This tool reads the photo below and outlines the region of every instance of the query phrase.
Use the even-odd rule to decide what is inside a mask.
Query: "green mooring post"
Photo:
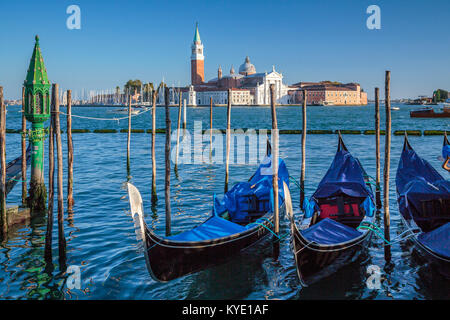
[[[32,129],[29,135],[29,140],[32,145],[31,177],[28,201],[28,205],[32,211],[44,211],[46,207],[46,197],[47,197],[43,171],[43,151],[46,132],[44,128],[44,122],[50,118],[50,96],[49,92],[51,86],[47,76],[47,73],[39,45],[39,37],[35,36],[36,41],[24,84],[25,90],[25,116],[28,121],[32,122]]]

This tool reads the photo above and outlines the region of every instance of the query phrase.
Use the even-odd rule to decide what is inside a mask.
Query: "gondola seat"
[[[190,230],[168,237],[168,239],[176,241],[197,241],[210,240],[228,236],[247,230],[242,226],[226,220],[216,216],[214,216],[209,219],[200,225]]]
[[[418,236],[418,240],[424,245],[428,247],[433,251],[447,258],[450,258],[450,246],[449,242],[450,236],[450,222],[447,223],[432,231],[423,233]]]
[[[329,218],[325,218],[315,224],[309,228],[302,231],[302,235],[308,240],[320,244],[324,245],[331,244],[340,243],[348,241],[360,236],[362,233],[354,228],[347,226],[337,221],[333,220]]]
[[[365,212],[361,205],[362,201],[358,199],[354,198],[344,198],[343,196],[339,196],[333,198],[319,201],[319,205],[320,213],[316,221],[316,223],[321,221],[327,218],[334,220],[350,227],[354,228],[358,227],[364,217]]]
[[[421,207],[420,210],[415,211],[414,218],[416,223],[424,232],[428,232],[433,230],[449,222],[450,222],[450,199],[446,199],[438,198],[440,199],[422,200],[420,202]]]
[[[240,210],[246,213],[245,219],[242,221],[234,221],[243,224],[247,224],[252,222],[256,220],[267,213],[270,209],[270,203],[269,199],[262,199],[258,198],[255,194],[250,194],[241,196],[247,200],[246,206]]]

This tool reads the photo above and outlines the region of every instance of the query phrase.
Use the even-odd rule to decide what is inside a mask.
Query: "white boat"
[[[128,114],[128,108],[124,108],[122,109],[118,109],[108,111],[111,113],[122,114]],[[133,109],[131,109],[131,114],[134,115],[136,115],[140,113],[140,110],[136,109],[131,108]]]
[[[396,106],[392,106],[391,109],[392,110],[400,110],[400,107]]]

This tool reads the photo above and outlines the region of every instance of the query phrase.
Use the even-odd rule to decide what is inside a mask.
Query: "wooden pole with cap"
[[[230,124],[231,118],[231,114],[232,90],[228,89],[227,113],[227,119],[226,140],[226,160],[225,185],[225,189],[224,187],[225,194],[228,190],[229,172],[229,164],[230,146],[230,142],[231,128]]]
[[[305,199],[305,192],[304,190],[305,186],[305,182],[306,160],[306,136],[307,114],[306,110],[307,106],[307,91],[303,89],[303,94],[302,117],[302,157],[301,172],[300,183],[300,208],[303,208],[303,204]]]
[[[383,197],[384,209],[384,236],[389,244],[390,238],[390,223],[389,200],[389,186],[390,164],[390,155],[391,133],[391,120],[390,97],[390,71],[386,71],[385,80],[385,107],[386,115],[385,150],[384,175]],[[385,261],[390,263],[391,257],[390,245],[385,245],[384,248]]]
[[[165,154],[165,203],[166,225],[166,236],[169,236],[171,233],[171,214],[170,191],[170,161],[171,125],[169,105],[169,88],[164,85],[163,87],[164,91],[165,107],[166,125],[166,129]]]
[[[27,164],[26,157],[27,159],[26,152],[26,128],[25,107],[25,87],[22,87],[22,135],[21,139],[22,155],[22,166],[21,170],[22,174],[22,205],[25,206],[27,201],[26,202],[27,194]]]
[[[381,203],[380,180],[380,118],[379,97],[379,87],[375,88],[375,131],[376,145],[375,143],[376,149],[376,202],[377,210],[381,209]]]
[[[71,90],[67,90],[67,142],[68,154],[67,158],[68,162],[67,185],[67,206],[68,212],[72,212],[74,203],[73,192],[73,152],[72,129],[72,98],[72,94]]]
[[[0,87],[0,149],[1,169],[0,192],[0,199],[1,221],[1,232],[3,241],[7,238],[8,226],[6,208],[6,195],[5,191],[6,185],[6,152],[5,148],[6,144],[5,142],[6,136],[6,126],[5,122],[6,114],[6,107],[4,101],[3,91],[3,87]]]

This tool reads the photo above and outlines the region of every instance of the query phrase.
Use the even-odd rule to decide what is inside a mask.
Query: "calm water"
[[[359,299],[450,299],[449,282],[443,279],[414,249],[409,242],[395,243],[392,247],[392,264],[385,265],[381,240],[374,236],[368,252],[357,261],[311,287],[300,288],[287,236],[282,242],[279,260],[272,259],[270,243],[262,243],[250,251],[235,257],[227,263],[165,284],[155,282],[149,277],[141,247],[136,240],[125,191],[121,187],[126,178],[126,133],[100,134],[73,134],[75,152],[74,175],[74,190],[75,204],[73,216],[65,216],[65,233],[67,241],[67,264],[81,267],[81,289],[68,290],[66,286],[67,274],[61,272],[58,264],[57,223],[54,227],[53,272],[44,273],[45,263],[43,259],[46,224],[46,216],[36,217],[29,224],[14,227],[7,241],[0,245],[0,299],[33,299],[37,298],[76,299]],[[181,164],[177,176],[172,172],[171,202],[173,232],[187,230],[209,217],[213,192],[222,193],[225,172],[222,165],[198,164]],[[147,223],[160,234],[164,234],[164,134],[158,134],[156,138],[158,205],[152,211],[150,201],[151,175],[150,144],[151,134],[136,134],[131,137],[131,169],[132,181],[140,190],[143,196]],[[308,129],[373,129],[373,106],[363,107],[309,107],[308,112]],[[337,135],[308,135],[307,140],[306,192],[310,196],[330,164],[337,146]],[[270,108],[233,107],[231,128],[271,128]],[[350,151],[359,158],[369,175],[375,176],[375,155],[374,136],[356,135],[345,135],[344,139]],[[450,121],[446,119],[413,120],[409,118],[410,107],[401,105],[401,111],[392,111],[393,130],[413,129],[450,130]],[[432,137],[410,137],[410,141],[416,151],[427,159],[444,176],[449,177],[440,166],[442,136]],[[280,135],[280,156],[286,161],[290,174],[298,180],[300,173],[300,135]],[[279,129],[301,129],[301,108],[280,106],[277,110]],[[73,118],[73,128],[126,128],[127,121],[99,121]],[[390,181],[391,222],[391,240],[403,231],[398,213],[395,195],[395,180]],[[383,280],[381,290],[369,290],[366,285],[367,278],[366,269],[370,265],[378,265],[382,271]],[[258,165],[230,165],[230,184],[248,179]],[[192,129],[194,120],[202,120],[204,129],[209,126],[209,108],[188,108],[188,129]],[[110,108],[85,108],[75,107],[72,114],[96,117],[121,117],[107,112]],[[20,134],[7,134],[7,162],[20,154]],[[392,150],[391,177],[395,178],[395,173],[404,137],[392,137]],[[20,129],[19,107],[8,107],[7,128]],[[152,125],[150,112],[133,118],[133,128],[149,129]],[[214,108],[214,127],[226,128],[226,108]],[[18,203],[20,199],[20,186],[16,186],[7,199],[9,203]],[[164,108],[157,108],[157,128],[165,127]],[[294,206],[298,213],[299,190],[291,183]],[[281,218],[281,234],[289,233],[287,219]],[[172,126],[176,127],[177,109],[171,108]],[[66,147],[66,137],[63,133],[64,152]],[[64,166],[67,162],[64,154]]]

